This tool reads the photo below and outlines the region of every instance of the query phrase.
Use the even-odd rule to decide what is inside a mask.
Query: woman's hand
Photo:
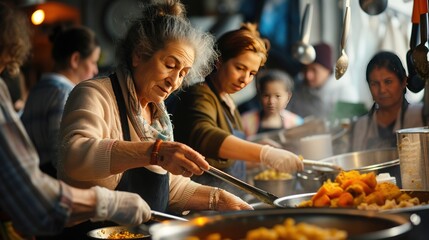
[[[218,193],[219,194],[217,201],[216,206],[214,210],[221,211],[242,210],[253,210],[253,207],[251,206],[240,198],[224,190],[220,189],[219,188]]]
[[[304,167],[303,163],[299,157],[295,154],[289,151],[272,147],[268,145],[262,147],[260,155],[260,161],[270,167],[283,172],[293,173],[298,171],[302,171]]]
[[[157,164],[173,174],[178,175],[182,175],[186,177],[190,177],[194,174],[201,175],[204,171],[209,169],[209,165],[203,156],[188,146],[184,144],[178,142],[174,142],[166,141],[167,142],[162,142],[159,148],[159,159]]]

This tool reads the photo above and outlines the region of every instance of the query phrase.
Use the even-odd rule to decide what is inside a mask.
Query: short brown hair
[[[222,61],[226,61],[237,56],[241,54],[245,51],[251,51],[256,53],[260,55],[262,59],[261,66],[263,66],[267,60],[269,47],[270,47],[269,40],[261,38],[259,33],[257,30],[257,25],[250,23],[243,23],[240,29],[231,31],[224,34],[218,40],[216,45],[221,57]]]

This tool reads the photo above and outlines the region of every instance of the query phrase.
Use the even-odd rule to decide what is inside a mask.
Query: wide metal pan
[[[149,232],[149,226],[144,224],[136,226],[111,226],[107,227],[99,228],[92,230],[87,233],[87,237],[90,239],[112,239],[108,237],[110,237],[112,233],[126,231],[130,233],[142,235],[138,237],[126,238],[127,239],[151,239],[151,236]],[[151,221],[159,222],[170,221],[188,221],[188,219],[152,210],[151,213]]]
[[[113,226],[100,228],[92,230],[87,233],[88,238],[91,239],[112,239],[108,237],[110,236],[110,235],[116,232],[120,232],[125,231],[136,234],[142,234],[142,236],[140,237],[128,238],[126,239],[150,239],[150,234],[148,230],[148,228],[143,227],[143,225],[139,226],[132,227],[120,226]]]
[[[296,223],[303,222],[325,228],[333,228],[345,230],[348,234],[348,239],[357,239],[361,240],[378,239],[410,239],[409,235],[413,228],[413,225],[409,215],[401,214],[380,214],[374,211],[363,211],[351,209],[296,208],[294,209],[268,209],[248,211],[241,211],[229,212],[212,216],[197,217],[187,222],[170,222],[155,224],[150,227],[150,231],[153,240],[186,239],[192,236],[201,239],[205,239],[209,235],[215,233],[221,234],[222,239],[244,239],[248,231],[260,227],[266,227],[270,228],[277,224],[283,223],[286,218],[293,218]]]
[[[417,214],[420,219],[420,223],[416,226],[414,228],[409,239],[422,240],[427,239],[426,234],[428,228],[429,230],[429,205],[422,205],[410,207],[393,209],[379,211],[385,213],[394,213]],[[280,198],[275,201],[275,205],[279,207],[286,208],[294,207],[298,206],[301,202],[305,201],[310,200],[315,193],[303,193],[305,194],[300,194],[283,197]],[[429,202],[429,191],[423,191],[407,190],[403,189],[402,192],[408,193],[411,197],[416,197],[422,202]],[[314,209],[313,207],[309,209]]]

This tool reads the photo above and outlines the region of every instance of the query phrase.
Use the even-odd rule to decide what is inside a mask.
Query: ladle
[[[421,40],[419,45],[415,48],[412,54],[415,66],[416,71],[423,80],[427,80],[429,77],[429,63],[427,57],[429,50],[425,45],[428,39],[427,33],[428,19],[428,13],[427,4],[426,0],[419,1],[420,17],[420,36]]]
[[[341,42],[341,54],[336,63],[335,70],[335,77],[337,80],[341,78],[345,73],[348,67],[349,61],[349,59],[345,51],[346,41],[348,36],[350,21],[350,10],[348,5],[346,5],[343,27]]]
[[[313,46],[309,44],[310,33],[313,11],[312,5],[309,3],[307,3],[304,13],[301,26],[301,40],[296,43],[293,47],[293,55],[295,59],[296,59],[303,64],[309,64],[313,62],[315,60],[316,54],[315,50]]]
[[[420,17],[419,0],[414,0],[413,4],[412,21],[412,27],[410,39],[410,48],[406,55],[406,60],[408,71],[408,82],[407,87],[411,92],[417,93],[423,89],[425,85],[425,81],[417,74],[412,54],[418,42],[417,42],[419,31]]]
[[[377,15],[381,13],[387,8],[388,2],[387,0],[359,0],[359,4],[363,11],[369,15]]]

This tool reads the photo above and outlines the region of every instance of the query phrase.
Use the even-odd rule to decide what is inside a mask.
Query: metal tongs
[[[153,210],[151,210],[151,220],[158,222],[162,222],[168,220],[189,221],[188,220],[188,219],[173,215],[157,211]]]
[[[315,166],[320,167],[325,167],[330,168],[336,171],[342,171],[343,169],[339,166],[335,164],[327,162],[320,161],[314,160],[302,159],[304,160],[302,160],[305,165]]]
[[[253,195],[261,201],[268,204],[275,206],[274,201],[279,198],[278,197],[268,192],[253,186],[247,183],[228,174],[227,174],[220,170],[211,166],[210,166],[209,170],[205,170],[205,172],[215,177],[233,185]]]

